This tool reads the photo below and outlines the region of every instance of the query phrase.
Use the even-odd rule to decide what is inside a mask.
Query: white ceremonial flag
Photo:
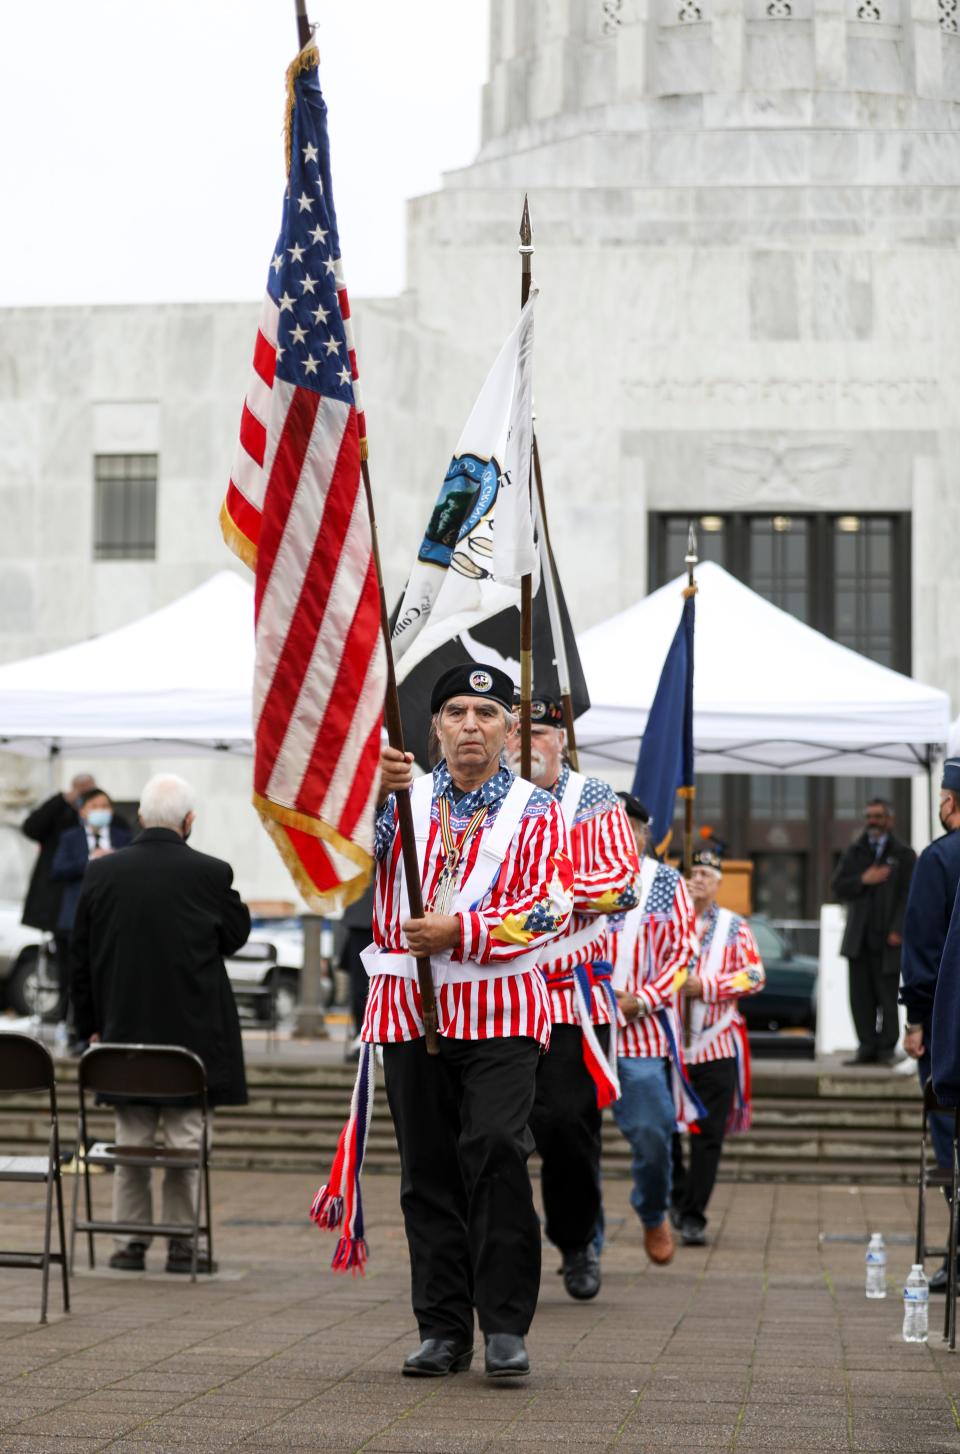
[[[501,349],[462,432],[436,502],[406,588],[392,636],[398,683],[403,681],[416,665],[440,646],[510,606],[520,607],[519,576],[530,572],[535,593],[540,579],[529,502],[529,480],[532,434],[532,368],[533,310],[538,291],[533,288],[513,330]]]

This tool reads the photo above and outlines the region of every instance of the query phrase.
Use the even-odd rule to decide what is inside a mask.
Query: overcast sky
[[[260,295],[279,224],[284,176],[282,142],[285,67],[297,49],[294,0],[33,0],[4,6],[0,60],[0,200],[0,305],[254,299]],[[437,188],[441,172],[470,162],[478,147],[480,95],[487,59],[487,3],[481,0],[311,0],[321,54],[321,83],[329,107],[335,196],[348,285],[355,297],[397,292],[404,279],[404,199]]]

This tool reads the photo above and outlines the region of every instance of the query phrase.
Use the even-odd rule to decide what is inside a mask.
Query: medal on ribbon
[[[472,816],[459,840],[454,835],[450,820],[451,810],[447,796],[441,796],[438,803],[440,831],[445,861],[429,906],[429,912],[447,915],[451,913],[458,885],[458,873],[467,845],[486,817],[488,809],[483,804]]]

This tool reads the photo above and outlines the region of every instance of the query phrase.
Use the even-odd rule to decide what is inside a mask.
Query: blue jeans
[[[669,1205],[672,1167],[672,1139],[676,1121],[675,1108],[668,1083],[665,1058],[618,1057],[621,1097],[612,1108],[617,1125],[630,1144],[633,1152],[632,1165],[633,1186],[630,1201],[644,1227],[656,1227],[663,1221]]]

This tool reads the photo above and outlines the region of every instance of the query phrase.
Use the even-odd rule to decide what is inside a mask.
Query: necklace
[[[445,861],[430,906],[430,911],[439,914],[450,914],[456,890],[458,870],[468,843],[487,816],[487,805],[481,805],[474,813],[459,839],[455,837],[451,824],[451,812],[449,799],[443,795],[438,802],[441,839]]]

